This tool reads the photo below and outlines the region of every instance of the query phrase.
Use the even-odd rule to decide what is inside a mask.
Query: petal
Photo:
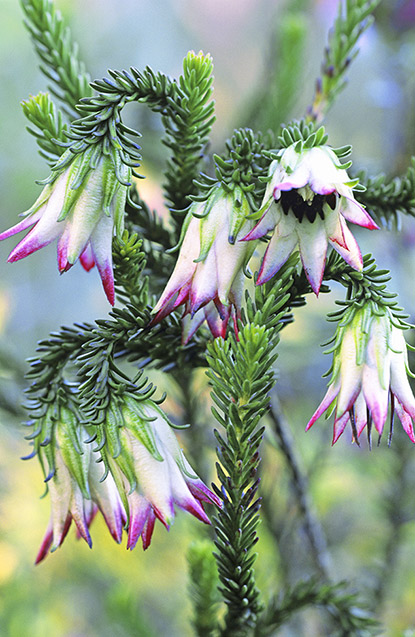
[[[350,419],[349,411],[343,414],[340,418],[336,418],[334,424],[333,428],[333,432],[332,445],[333,445],[337,442],[339,438],[343,433]]]
[[[94,170],[90,175],[79,196],[68,218],[68,225],[70,229],[67,249],[69,263],[73,264],[84,250],[94,229],[102,220],[105,227],[110,228],[111,238],[113,233],[113,221],[112,217],[105,215],[102,211],[103,192],[102,191],[102,176],[100,170]]]
[[[70,505],[70,512],[75,523],[80,536],[86,541],[90,548],[92,547],[92,541],[89,532],[88,526],[88,522],[85,514],[84,499],[81,492],[79,488],[74,488],[72,494]]]
[[[108,528],[112,536],[117,543],[120,543],[122,538],[123,522],[126,518],[125,512],[114,480],[111,473],[101,482],[101,472],[96,462],[91,460],[89,468],[89,484],[93,501],[97,504],[104,518]]]
[[[324,207],[324,224],[328,240],[335,243],[341,247],[348,249],[345,239],[344,231],[345,223],[338,211],[338,206],[333,210],[326,204]]]
[[[47,200],[35,214],[42,213],[34,228],[30,231],[9,255],[8,262],[14,262],[31,254],[41,248],[47,245],[59,236],[63,231],[65,227],[65,221],[59,222],[58,220],[63,204],[65,193],[67,175],[65,171],[56,181]]]
[[[131,442],[134,464],[141,491],[146,499],[149,501],[157,516],[166,527],[170,526],[174,518],[174,511],[169,469],[168,464],[166,460],[160,461],[156,460],[136,438],[132,437]],[[162,449],[158,449],[162,453]]]
[[[149,514],[143,530],[142,535],[143,550],[146,550],[150,545],[153,532],[155,523],[155,514],[151,508]]]
[[[42,208],[35,213],[31,215],[27,215],[23,220],[18,223],[2,233],[0,233],[0,240],[6,239],[13,235],[25,230],[29,228],[34,224],[38,222],[42,215],[43,210]]]
[[[309,421],[306,427],[305,431],[308,431],[311,427],[322,414],[328,409],[335,399],[339,392],[340,387],[339,383],[335,384],[330,384],[324,397],[321,403]]]
[[[336,418],[339,419],[347,412],[351,409],[361,390],[362,376],[362,366],[356,364],[356,345],[354,339],[354,335],[352,330],[346,330],[343,336],[340,355],[340,389],[337,401]]]
[[[315,294],[318,295],[324,273],[328,243],[324,223],[318,216],[312,224],[307,219],[303,219],[302,223],[297,223],[297,231],[300,254],[306,276]]]
[[[357,434],[358,438],[367,424],[367,406],[362,392],[361,391],[354,404],[354,415]]]
[[[71,265],[68,261],[67,254],[67,249],[69,237],[68,226],[67,223],[65,229],[59,240],[57,249],[58,267],[60,274],[70,269]]]
[[[415,418],[415,399],[409,383],[406,368],[406,345],[402,330],[396,328],[392,328],[390,340],[390,346],[391,350],[390,359],[391,363],[390,368],[391,375],[390,378],[390,388],[392,392],[397,398],[402,405],[405,411],[413,418]]]
[[[215,250],[213,246],[207,256],[205,261],[197,264],[196,270],[192,281],[192,285],[190,295],[190,310],[192,315],[214,298],[217,294],[218,284]]]
[[[395,410],[401,422],[402,426],[404,430],[407,434],[412,442],[415,443],[415,439],[412,419],[411,417],[398,400],[395,400]]]
[[[11,252],[8,258],[8,262],[15,262],[46,246],[58,237],[64,230],[64,222],[55,222],[48,227],[41,226],[42,218],[34,227]]]
[[[359,271],[361,271],[363,267],[363,261],[359,247],[353,235],[345,223],[342,223],[342,226],[345,243],[348,246],[345,248],[329,238],[329,241],[332,246],[343,258],[350,266]]]
[[[129,519],[127,549],[131,550],[135,547],[139,537],[141,536],[143,532],[151,511],[151,506],[147,499],[136,492],[134,492],[128,496],[129,512],[130,510]]]
[[[300,162],[297,168],[288,176],[284,176],[283,180],[279,183],[274,186],[274,198],[276,191],[287,191],[292,189],[296,189],[300,188],[304,186],[309,183],[310,172],[309,167],[306,162]]]
[[[365,362],[363,366],[362,377],[362,389],[364,397],[371,414],[375,426],[379,434],[382,434],[388,413],[390,368],[387,339],[387,334],[384,321],[375,319],[372,323],[370,335],[366,349]]]
[[[277,205],[271,203],[264,213],[261,218],[255,226],[245,236],[240,239],[242,241],[247,241],[259,239],[275,228],[275,227],[279,222],[282,214]]]
[[[310,170],[310,176],[309,180],[310,186],[314,192],[324,195],[329,194],[335,191],[337,183],[348,179],[347,172],[338,167],[338,159],[334,152],[328,147],[313,147],[308,153],[307,157]]]
[[[81,254],[79,258],[80,262],[83,267],[87,272],[91,270],[95,265],[95,261],[94,260],[90,243],[88,242],[85,248]]]
[[[193,262],[198,257],[200,250],[200,235],[199,231],[200,223],[199,219],[193,217],[190,222],[188,229],[185,235],[181,249],[173,272],[161,296],[153,310],[153,314],[157,314],[170,299],[182,288],[191,281],[196,269],[196,263]]]
[[[167,456],[167,460],[169,468],[172,492],[174,502],[183,509],[189,512],[197,518],[207,524],[210,524],[210,521],[197,499],[193,497],[177,464],[171,456]]]
[[[215,303],[212,302],[204,307],[204,313],[210,330],[214,338],[220,337],[225,338],[226,336],[226,331],[231,311],[231,305],[223,306],[220,314]]]
[[[43,540],[36,558],[35,563],[36,564],[40,563],[47,555],[52,545],[53,541],[53,535],[52,520],[50,520]]]
[[[292,215],[287,216],[283,215],[280,222],[275,228],[274,233],[269,243],[262,262],[257,281],[257,285],[261,285],[271,279],[287,260],[297,244],[298,239],[295,231],[296,221]]]
[[[367,365],[363,365],[362,382],[362,389],[365,400],[370,412],[377,431],[381,435],[385,424],[388,412],[389,390],[382,387],[379,382],[379,376],[377,368],[372,367]]]
[[[100,219],[90,238],[90,244],[94,260],[98,269],[108,301],[113,305],[115,300],[112,256],[113,220],[104,214]]]
[[[160,306],[160,308],[151,321],[149,325],[151,327],[158,323],[182,303],[188,303],[189,297],[189,293],[191,289],[192,281],[190,280],[182,286],[183,287],[178,290],[171,292],[170,296],[161,297],[161,298],[156,307]],[[189,313],[189,308],[186,308],[185,314]],[[163,305],[159,302],[163,300]]]
[[[371,230],[375,229],[379,229],[379,227],[361,205],[354,199],[353,194],[349,196],[342,195],[340,201],[340,212],[346,220]]]
[[[64,464],[62,459],[60,453],[57,453],[55,458],[56,468],[55,474],[48,484],[48,487],[51,500],[53,537],[53,542],[52,551],[56,550],[62,543],[67,532],[71,521],[70,508],[70,503],[73,487],[73,483],[68,470]]]

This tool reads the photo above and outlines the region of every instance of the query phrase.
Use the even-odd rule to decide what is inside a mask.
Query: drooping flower
[[[61,420],[56,431],[55,446],[53,453],[53,474],[47,484],[51,500],[51,517],[47,530],[36,559],[36,563],[41,562],[47,555],[49,551],[53,552],[61,546],[74,520],[78,536],[83,538],[91,548],[92,544],[89,528],[96,514],[100,511],[114,540],[119,544],[122,539],[122,532],[126,519],[125,511],[113,478],[110,474],[102,482],[103,470],[97,463],[100,458],[99,454],[91,450],[91,446],[77,436],[77,445],[82,453],[76,452],[65,428],[74,426],[74,415],[67,408],[61,408]],[[87,439],[87,432],[82,430],[83,437]]]
[[[224,336],[229,318],[233,316],[235,323],[240,314],[244,284],[243,270],[251,255],[254,248],[240,241],[244,233],[253,224],[245,219],[251,210],[244,194],[237,202],[232,194],[225,193],[222,188],[218,186],[206,201],[192,204],[183,227],[180,252],[173,272],[160,298],[153,311],[155,315],[152,324],[157,323],[177,307],[184,304],[184,316],[188,317],[184,322],[183,339],[186,343],[205,319],[214,336]]]
[[[342,321],[337,330],[333,350],[332,375],[326,395],[307,425],[307,431],[326,410],[330,416],[334,411],[333,445],[337,440],[350,422],[354,439],[357,443],[364,428],[368,427],[368,437],[370,442],[372,422],[381,437],[389,412],[392,432],[394,415],[397,414],[405,431],[415,444],[413,424],[415,417],[415,400],[408,381],[407,348],[402,329],[386,308],[382,315],[373,312],[369,304],[361,309],[351,310],[349,316]]]
[[[195,474],[185,457],[172,430],[171,425],[160,408],[150,400],[138,401],[130,396],[125,396],[119,408],[110,407],[107,417],[107,436],[108,448],[106,454],[106,460],[125,504],[128,515],[128,535],[127,548],[133,549],[141,535],[144,550],[150,544],[156,518],[160,520],[168,530],[175,518],[174,505],[187,511],[206,524],[211,524],[202,506],[205,501],[220,506],[220,501]]]
[[[373,230],[378,227],[362,206],[355,200],[352,188],[356,183],[351,181],[334,150],[327,146],[317,146],[305,149],[303,144],[298,143],[281,150],[269,169],[269,180],[261,208],[257,215],[260,219],[256,225],[242,240],[247,241],[260,238],[273,231],[272,235],[261,265],[257,283],[262,284],[269,280],[287,260],[294,249],[298,246],[305,274],[314,292],[318,295],[323,277],[328,243],[340,254],[351,267],[361,271],[363,264],[358,245],[347,225],[346,220]]]
[[[112,160],[107,156],[102,154],[98,162],[94,159],[93,151],[87,151],[73,157],[68,150],[60,162],[65,168],[54,180],[46,184],[38,199],[30,209],[24,213],[24,219],[16,225],[0,234],[0,241],[25,230],[32,228],[9,255],[8,262],[15,262],[29,255],[59,238],[57,251],[59,272],[67,272],[78,259],[87,272],[96,265],[100,275],[106,295],[110,303],[114,304],[114,284],[112,264],[112,241],[115,227],[118,237],[122,233],[127,187],[118,182]]]

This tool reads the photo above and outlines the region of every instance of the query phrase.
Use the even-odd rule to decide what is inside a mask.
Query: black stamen
[[[288,215],[291,210],[300,223],[301,223],[305,216],[309,222],[313,224],[318,214],[323,221],[324,219],[324,205],[326,201],[332,210],[336,207],[336,196],[334,193],[327,195],[314,194],[312,201],[305,201],[296,188],[288,191],[282,191],[281,196],[279,201],[281,205],[284,214]]]
[[[336,200],[336,194],[334,193],[330,193],[332,194],[326,195],[325,199],[330,208],[333,210],[335,209],[337,201]]]
[[[357,433],[356,424],[355,420],[354,407],[353,408],[349,410],[349,414],[352,430],[354,442],[356,442],[357,446],[360,447],[360,442],[359,442]]]
[[[367,438],[370,452],[372,449],[372,434],[371,436],[372,430],[372,418],[368,408],[367,409]]]

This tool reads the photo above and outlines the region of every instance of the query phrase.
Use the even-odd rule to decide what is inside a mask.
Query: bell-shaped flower
[[[209,502],[220,506],[220,500],[196,475],[184,456],[170,424],[162,410],[150,400],[138,401],[133,397],[125,395],[122,403],[119,407],[111,406],[107,415],[105,459],[113,475],[128,514],[128,537],[127,548],[133,549],[141,535],[144,550],[150,543],[156,518],[160,520],[168,530],[175,518],[175,505],[187,511],[206,524],[211,524],[203,508],[203,502]]]
[[[333,444],[337,441],[349,422],[352,428],[353,437],[356,442],[366,425],[370,442],[372,423],[381,437],[388,415],[390,411],[390,426],[392,435],[394,415],[398,415],[404,430],[412,441],[415,442],[413,423],[415,416],[415,399],[408,381],[407,347],[403,334],[403,330],[387,310],[381,315],[374,313],[370,303],[363,308],[349,311],[349,315],[343,319],[337,330],[333,347],[333,358],[332,375],[326,395],[307,425],[307,431],[326,410],[330,416],[334,411]]]
[[[361,271],[363,264],[360,250],[355,239],[347,226],[346,221],[371,229],[378,227],[362,206],[355,200],[352,189],[356,182],[351,181],[344,166],[340,164],[335,151],[327,146],[304,147],[303,143],[296,143],[280,151],[277,158],[270,165],[268,182],[261,208],[255,216],[260,219],[255,226],[242,240],[247,241],[260,238],[272,231],[272,235],[265,253],[257,280],[257,284],[263,284],[273,276],[287,260],[294,249],[298,246],[305,274],[314,292],[318,295],[323,278],[327,251],[329,243],[351,267]]]
[[[110,474],[103,480],[103,466],[96,463],[100,458],[99,454],[91,449],[91,445],[80,440],[78,434],[75,448],[66,427],[72,428],[74,417],[69,410],[62,408],[63,418],[56,431],[55,446],[53,453],[53,470],[47,485],[51,500],[51,518],[43,541],[36,559],[37,564],[46,557],[49,551],[53,552],[62,545],[73,520],[77,530],[78,537],[82,537],[91,548],[92,544],[89,528],[97,512],[100,511],[114,540],[119,544],[122,539],[122,532],[126,519],[125,511],[115,483]],[[82,435],[87,439],[87,432],[82,430]]]
[[[73,158],[69,150],[63,157],[59,165],[63,166],[57,177],[45,185],[44,189],[32,207],[24,213],[24,219],[16,225],[0,234],[0,241],[24,230],[31,229],[9,255],[8,262],[15,262],[29,255],[59,238],[57,251],[59,272],[67,272],[78,259],[87,272],[95,265],[98,269],[106,295],[110,303],[114,304],[114,283],[112,261],[112,244],[114,227],[118,236],[122,234],[127,187],[118,181],[112,159],[103,154],[96,162],[96,149],[78,154]],[[127,168],[124,170],[127,181],[131,169]]]
[[[186,343],[205,319],[214,336],[224,335],[229,318],[233,316],[235,324],[240,315],[244,284],[243,270],[252,254],[254,247],[239,241],[253,223],[245,220],[250,211],[248,201],[243,193],[225,193],[222,187],[217,187],[206,201],[192,204],[183,226],[180,251],[174,270],[164,290],[153,311],[155,315],[151,324],[157,323],[179,306],[184,304],[184,316],[190,315],[184,322],[183,339]]]

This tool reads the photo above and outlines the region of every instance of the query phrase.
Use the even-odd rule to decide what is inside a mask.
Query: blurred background
[[[0,634],[12,637],[52,635],[56,637],[191,636],[185,553],[191,541],[208,533],[198,522],[179,512],[169,535],[159,524],[150,550],[129,552],[114,544],[98,518],[92,527],[93,551],[70,534],[63,547],[35,569],[33,563],[49,518],[49,500],[40,498],[43,492],[42,474],[36,460],[22,462],[19,457],[29,453],[20,424],[21,391],[25,357],[33,355],[36,342],[61,326],[106,316],[108,309],[96,270],[86,274],[78,265],[62,277],[57,273],[55,244],[14,265],[6,264],[7,255],[16,242],[0,243],[0,401],[2,405],[0,460]],[[187,50],[211,52],[215,67],[216,122],[213,129],[212,150],[220,152],[234,127],[278,128],[279,122],[302,116],[311,100],[329,29],[337,12],[338,0],[129,0],[55,0],[72,29],[92,79],[105,76],[108,68],[150,67],[178,77]],[[334,331],[324,318],[342,292],[336,289],[297,312],[297,321],[283,332],[278,363],[278,396],[291,432],[293,448],[310,484],[312,507],[321,522],[328,543],[330,575],[336,580],[348,579],[387,626],[384,635],[415,636],[415,450],[397,429],[392,448],[359,449],[345,436],[331,449],[331,424],[321,421],[305,436],[304,426],[324,394],[326,381],[320,377],[331,364],[320,346]],[[403,172],[415,150],[415,6],[413,0],[383,0],[376,14],[376,23],[362,36],[360,53],[347,74],[350,81],[325,121],[331,145],[353,144],[353,170],[366,168],[370,174]],[[15,224],[18,213],[29,208],[40,191],[34,180],[47,177],[49,169],[38,155],[34,139],[25,130],[26,122],[18,102],[45,88],[17,0],[0,0],[0,193],[0,230]],[[315,573],[286,462],[275,444],[270,423],[262,466],[264,511],[257,567],[259,588],[269,591]],[[356,233],[363,252],[374,252],[382,266],[392,269],[391,289],[400,292],[400,302],[414,318],[415,224],[411,218],[402,222],[402,232]],[[165,157],[160,120],[143,106],[129,105],[126,120],[143,133],[142,196],[162,214],[161,173]],[[208,450],[199,469],[207,480],[213,480],[214,447],[206,381],[203,372],[196,373],[191,391],[199,398],[193,409],[194,426]],[[299,617],[282,635],[321,635],[326,617],[316,611]],[[157,382],[169,387],[171,411],[186,403],[182,391],[159,376]],[[287,84],[294,78],[299,88],[284,97],[284,86],[274,86],[282,63]],[[300,66],[282,33],[300,34],[296,41],[302,52]],[[183,434],[182,443],[197,460],[192,435]],[[276,97],[264,108],[264,94]],[[300,383],[302,401],[297,400]]]

